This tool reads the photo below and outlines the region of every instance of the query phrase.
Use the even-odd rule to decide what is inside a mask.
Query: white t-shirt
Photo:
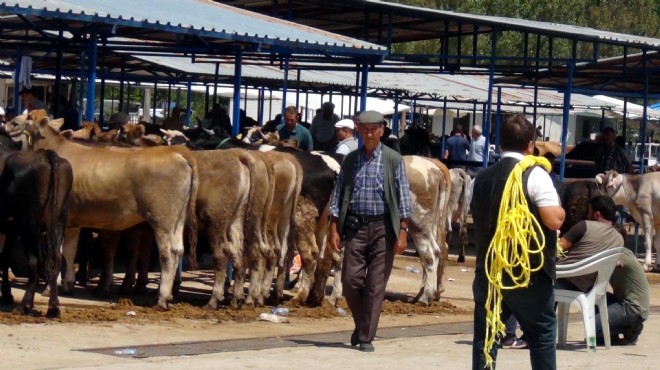
[[[527,192],[529,197],[534,203],[538,207],[560,206],[558,194],[548,173],[542,167],[535,167],[531,172],[528,179],[527,188]],[[524,156],[523,154],[515,152],[504,152],[501,157],[503,158],[510,157],[522,160]]]

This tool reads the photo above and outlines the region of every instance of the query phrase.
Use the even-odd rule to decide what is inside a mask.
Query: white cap
[[[334,124],[336,128],[348,128],[354,131],[354,121],[350,119],[343,119]]]

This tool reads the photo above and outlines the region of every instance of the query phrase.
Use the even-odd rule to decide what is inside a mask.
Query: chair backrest
[[[593,273],[597,273],[597,277],[593,287],[598,292],[605,292],[608,282],[614,270],[617,261],[626,249],[623,247],[618,247],[603,251],[581,261],[571,264],[561,265],[557,265],[556,274],[556,278],[563,278],[587,275]]]

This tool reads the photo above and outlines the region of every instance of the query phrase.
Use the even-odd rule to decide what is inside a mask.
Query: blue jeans
[[[512,314],[518,320],[530,350],[530,359],[533,370],[556,370],[556,318],[554,308],[554,292],[552,279],[542,271],[532,273],[530,284],[527,288],[522,288],[511,290],[502,290],[503,297],[501,317],[506,321]],[[473,292],[475,304],[474,317],[474,335],[472,353],[472,370],[481,370],[486,368],[485,356],[483,352],[486,328],[486,314],[485,303],[487,298],[488,280],[483,272],[477,272],[473,284]],[[495,361],[497,353],[497,345],[494,345],[490,353]],[[491,369],[496,369],[494,363]]]
[[[607,301],[608,320],[610,328],[610,336],[617,336],[622,333],[626,329],[642,319],[638,314],[634,312],[633,308],[626,302],[619,301],[614,295],[608,292],[606,297]],[[603,337],[600,315],[598,312],[595,317],[596,323],[596,333],[597,337]]]

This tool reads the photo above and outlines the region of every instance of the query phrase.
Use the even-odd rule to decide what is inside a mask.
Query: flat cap
[[[336,128],[348,128],[352,130],[356,127],[355,126],[353,120],[349,119],[343,119],[334,124]]]
[[[359,114],[358,119],[359,123],[374,124],[383,124],[384,122],[384,115],[379,112],[372,110],[368,111],[365,111]]]

